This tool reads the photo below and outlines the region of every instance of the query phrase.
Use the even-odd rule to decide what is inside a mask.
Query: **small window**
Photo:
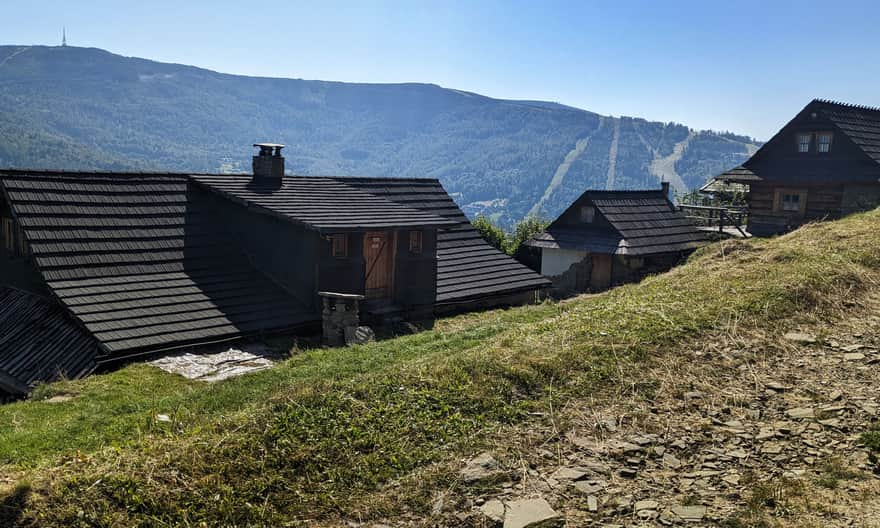
[[[423,235],[421,231],[409,231],[409,253],[417,255],[422,253],[423,239]]]
[[[774,210],[778,212],[793,213],[797,213],[804,214],[806,207],[807,192],[805,190],[787,189],[777,189],[775,193],[774,202]]]
[[[330,235],[331,249],[331,256],[338,258],[344,258],[348,257],[348,235],[343,234]]]
[[[830,152],[830,148],[832,139],[832,133],[819,133],[818,138],[817,149],[819,153],[826,153]]]
[[[594,221],[595,213],[595,207],[591,205],[586,205],[581,207],[580,212],[581,223],[591,223]]]
[[[15,249],[14,226],[11,218],[3,217],[0,221],[0,235],[2,235],[2,246],[5,252],[10,255],[15,255]]]
[[[805,153],[809,152],[812,135],[810,134],[798,134],[797,138],[798,140],[798,152]]]
[[[799,212],[800,210],[800,194],[783,194],[782,199],[782,210],[786,211]]]

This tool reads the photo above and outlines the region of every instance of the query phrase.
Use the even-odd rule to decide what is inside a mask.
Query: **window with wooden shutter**
[[[580,218],[582,223],[593,223],[595,216],[595,207],[591,205],[585,205],[580,207]]]
[[[330,236],[331,248],[331,256],[338,258],[344,258],[348,257],[348,235],[344,234],[336,234]]]
[[[12,219],[7,217],[2,217],[0,220],[0,236],[2,236],[2,245],[4,252],[10,255],[15,255],[15,248],[14,229]]]
[[[417,255],[422,253],[423,239],[423,235],[421,231],[409,231],[409,253]]]

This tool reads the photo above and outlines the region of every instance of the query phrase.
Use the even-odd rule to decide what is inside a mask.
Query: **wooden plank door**
[[[365,276],[365,294],[367,298],[373,299],[390,297],[392,289],[392,268],[393,262],[391,258],[392,240],[390,233],[384,232],[366,232],[364,240]]]
[[[607,289],[611,286],[612,256],[607,254],[592,254],[592,268],[590,282],[591,291],[599,291]]]

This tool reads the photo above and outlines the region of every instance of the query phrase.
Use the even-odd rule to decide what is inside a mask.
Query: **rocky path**
[[[833,324],[811,323],[769,334],[741,332],[720,334],[675,358],[658,359],[632,377],[630,385],[585,401],[570,401],[528,426],[505,432],[496,449],[464,463],[460,476],[464,492],[456,499],[447,496],[446,503],[459,506],[431,520],[429,525],[519,528],[561,526],[706,526],[745,527],[802,526],[807,527],[880,526],[880,468],[871,450],[861,443],[863,433],[873,428],[880,409],[880,317],[880,303],[873,301],[872,308]]]

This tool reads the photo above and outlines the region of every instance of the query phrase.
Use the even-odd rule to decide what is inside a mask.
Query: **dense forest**
[[[235,76],[192,67],[124,57],[95,48],[0,46],[0,166],[43,168],[163,170],[248,172],[253,141],[272,141],[286,144],[287,169],[294,174],[372,175],[438,178],[469,215],[485,214],[506,227],[529,214],[552,218],[587,188],[657,188],[661,177],[669,179],[680,193],[698,186],[710,177],[744,160],[757,145],[749,138],[726,133],[696,132],[683,125],[605,116],[553,103],[501,100],[426,84],[363,84]]]

